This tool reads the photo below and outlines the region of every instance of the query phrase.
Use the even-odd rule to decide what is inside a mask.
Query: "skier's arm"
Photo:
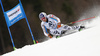
[[[45,36],[48,36],[49,32],[48,34],[47,29],[44,25],[41,25],[43,31]]]
[[[52,36],[48,33],[47,28],[43,25],[41,23],[42,30],[43,28],[44,35],[49,37],[52,38]]]
[[[57,20],[59,24],[60,21],[61,22],[59,18],[52,14],[49,14],[48,16],[49,18],[53,18]]]

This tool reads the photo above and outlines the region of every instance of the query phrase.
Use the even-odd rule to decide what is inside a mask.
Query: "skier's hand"
[[[60,21],[57,25],[57,28],[60,28],[61,27],[61,23]]]
[[[52,38],[53,37],[49,34],[48,33],[48,37]]]

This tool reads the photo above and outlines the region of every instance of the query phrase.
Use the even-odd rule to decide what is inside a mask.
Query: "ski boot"
[[[80,26],[79,31],[80,31],[86,27],[84,26]]]
[[[56,38],[57,38],[61,37],[57,35]]]
[[[66,33],[66,31],[61,31],[61,35],[57,35],[56,38],[58,38],[62,36],[62,35]]]

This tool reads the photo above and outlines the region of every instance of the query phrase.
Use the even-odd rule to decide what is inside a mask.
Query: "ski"
[[[79,30],[70,31],[66,31],[66,33],[59,36],[56,36],[56,38],[58,38],[68,35],[73,34],[77,32],[80,32],[84,30],[92,28],[93,27],[86,27],[86,28]]]

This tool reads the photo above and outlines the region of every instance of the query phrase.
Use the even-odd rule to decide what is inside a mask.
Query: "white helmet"
[[[46,13],[45,12],[41,12],[39,15],[40,20],[44,17],[46,17]]]

